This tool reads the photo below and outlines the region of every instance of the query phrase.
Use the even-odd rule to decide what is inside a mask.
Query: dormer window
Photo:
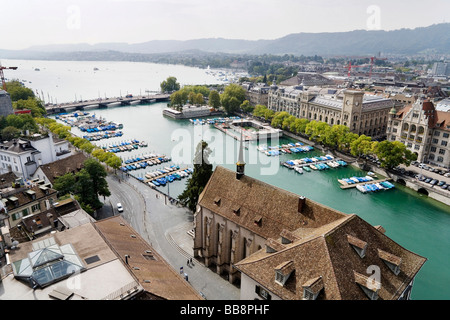
[[[275,282],[282,286],[284,286],[287,281],[292,273],[294,272],[294,265],[293,261],[286,261],[278,265],[275,269]]]
[[[255,217],[254,222],[255,225],[261,226],[262,222],[262,217],[263,216],[259,215]]]
[[[220,197],[216,197],[214,200],[214,204],[218,206],[220,206],[221,198]]]
[[[269,238],[266,242],[266,252],[268,253],[272,253],[285,249],[285,246],[282,244],[276,241],[275,239]]]
[[[303,289],[303,300],[316,300],[321,291],[324,287],[323,281],[321,276],[318,277],[314,278],[313,278],[309,280],[302,285]]]
[[[298,237],[291,232],[291,231],[285,229],[281,232],[280,237],[281,235],[281,243],[284,244],[289,244],[299,239],[299,237]]]
[[[234,214],[239,215],[240,213],[240,208],[241,210],[240,206],[236,205],[232,208]]]
[[[378,254],[379,256],[392,272],[397,276],[400,272],[400,265],[402,261],[403,260],[399,257],[382,250],[378,249]]]
[[[378,293],[381,287],[381,283],[372,278],[370,278],[362,274],[355,272],[354,273],[355,281],[360,287],[366,295],[370,300],[377,300],[378,298]]]
[[[364,258],[365,256],[366,251],[367,247],[367,242],[364,241],[350,235],[347,235],[347,239],[349,243],[352,247],[358,254],[361,258]]]

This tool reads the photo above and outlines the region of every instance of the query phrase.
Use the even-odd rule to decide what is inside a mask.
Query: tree
[[[164,92],[173,92],[179,90],[180,90],[180,85],[177,81],[177,79],[178,78],[170,76],[172,77],[169,77],[160,84],[161,91]]]
[[[271,126],[277,128],[281,127],[285,119],[290,117],[290,115],[289,113],[285,111],[280,111],[282,112],[276,112],[271,122]]]
[[[75,187],[76,179],[74,174],[72,173],[68,173],[64,175],[56,178],[54,182],[53,187],[60,193],[58,194],[64,195],[68,194],[74,191]]]
[[[399,141],[389,141],[385,140],[377,144],[374,151],[380,162],[382,167],[385,168],[391,169],[401,164],[406,164],[404,165],[409,166],[411,162],[417,160],[417,154],[414,153],[407,149],[405,145]]]
[[[220,95],[216,90],[212,90],[209,95],[208,100],[209,98],[209,105],[214,108],[219,108],[221,104],[220,103]]]
[[[227,113],[231,114],[239,110],[240,105],[242,104],[245,99],[245,90],[240,86],[236,84],[230,84],[225,88],[224,92],[220,97],[221,104],[224,108]]]
[[[254,109],[254,108],[250,103],[248,100],[244,100],[244,101],[241,105],[240,107],[243,112],[248,113],[252,113]]]
[[[173,93],[172,93],[170,97],[171,102],[171,106],[172,106],[177,110],[181,110],[182,106],[187,102],[184,96],[181,91],[177,91]]]
[[[258,117],[264,117],[265,113],[265,112],[268,108],[266,106],[258,104],[258,106],[257,104],[253,110],[253,116]]]
[[[15,127],[11,126],[4,128],[1,133],[2,139],[2,140],[7,141],[11,140],[20,136],[20,130]]]
[[[33,117],[40,117],[46,114],[47,113],[45,108],[40,100],[35,98],[36,97],[28,97],[26,100],[22,99],[15,101],[12,103],[14,111],[15,110],[30,110]]]
[[[6,83],[6,90],[10,95],[11,100],[14,102],[20,100],[26,100],[29,98],[34,98],[35,96],[33,90],[24,86],[23,84],[16,80],[14,80]]]
[[[186,206],[193,212],[194,212],[200,195],[210,178],[212,174],[212,164],[209,163],[208,157],[212,151],[208,148],[208,144],[202,140],[197,146],[196,151],[193,162],[194,162],[194,170],[191,177],[188,179],[186,188],[178,198],[181,203]]]
[[[350,144],[350,151],[353,156],[361,157],[361,155],[369,155],[372,151],[372,141],[371,137],[363,135],[361,135],[355,140]]]
[[[93,191],[96,196],[107,196],[111,195],[110,190],[109,192],[108,185],[106,179],[107,173],[105,169],[101,163],[93,158],[88,158],[84,163],[84,168],[88,173],[90,177],[92,184]]]

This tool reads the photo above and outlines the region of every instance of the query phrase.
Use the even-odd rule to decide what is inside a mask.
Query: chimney
[[[298,213],[302,213],[302,211],[306,201],[306,198],[304,196],[300,196],[299,198],[298,207]]]
[[[128,266],[128,258],[130,258],[130,256],[129,255],[125,255],[125,261]]]

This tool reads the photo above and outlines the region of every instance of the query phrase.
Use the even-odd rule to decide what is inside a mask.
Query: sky
[[[205,38],[218,38],[256,40],[263,39],[276,39],[292,33],[308,32],[339,32],[357,30],[390,30],[430,26],[437,23],[450,22],[450,0],[411,0],[407,1],[393,0],[211,0],[0,0],[0,49],[22,50],[37,45],[79,43],[86,43],[90,44],[115,42],[138,43],[154,40],[185,40]]]

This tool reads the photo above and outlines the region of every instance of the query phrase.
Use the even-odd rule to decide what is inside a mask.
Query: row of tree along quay
[[[374,141],[371,137],[350,132],[349,128],[343,125],[330,125],[324,122],[314,120],[310,121],[306,119],[298,118],[284,111],[275,112],[262,105],[257,105],[253,110],[252,115],[257,118],[270,122],[271,126],[275,128],[281,128],[289,132],[307,137],[308,139],[331,149],[350,154],[355,157],[360,158],[376,157],[380,163],[380,166],[387,169],[392,169],[401,164],[409,166],[411,162],[417,160],[417,155],[406,148],[406,146],[398,141]]]
[[[0,134],[3,141],[24,137],[29,137],[36,133],[46,136],[50,132],[59,138],[67,140],[75,147],[84,152],[92,157],[85,161],[84,165],[82,170],[75,174],[69,173],[56,179],[53,187],[58,191],[58,195],[64,197],[71,194],[77,199],[83,209],[87,212],[91,214],[96,210],[101,208],[103,204],[98,197],[110,196],[110,192],[105,178],[108,173],[102,163],[116,170],[120,167],[122,161],[118,156],[113,153],[107,152],[83,138],[72,135],[71,128],[60,123],[53,119],[46,118],[46,111],[43,102],[36,96],[32,90],[26,87],[20,81],[14,80],[6,83],[7,91],[10,95],[14,111],[23,110],[30,110],[30,113],[11,114],[7,116],[0,116]]]

